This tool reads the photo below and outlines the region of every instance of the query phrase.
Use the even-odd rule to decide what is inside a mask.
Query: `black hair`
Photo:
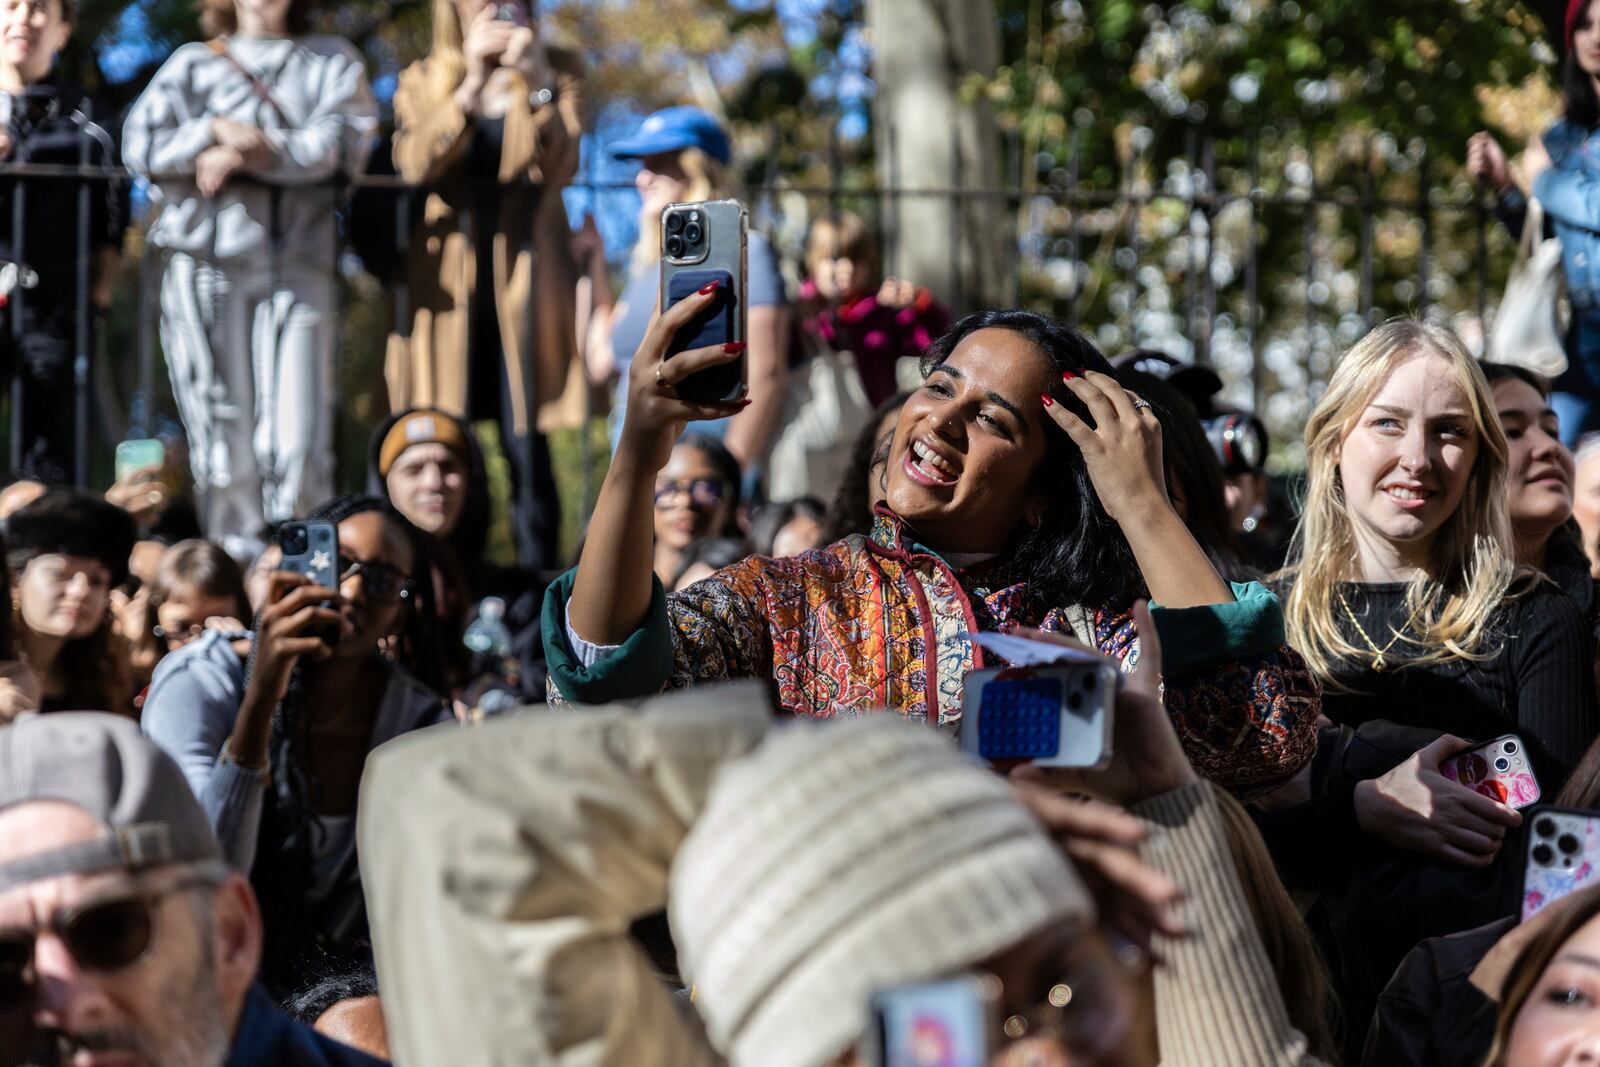
[[[1042,606],[1078,605],[1124,609],[1146,592],[1140,571],[1122,530],[1105,510],[1095,490],[1081,452],[1064,431],[1046,419],[1046,456],[1037,473],[1046,508],[1037,525],[1024,524],[1008,555],[1012,569],[1028,584],[1029,594]],[[920,364],[924,379],[936,370],[965,338],[982,329],[1001,329],[1020,335],[1045,357],[1054,371],[1081,374],[1090,370],[1111,375],[1112,369],[1102,353],[1084,334],[1030,310],[984,310],[964,317],[926,348]],[[1051,399],[1093,426],[1093,421],[1086,408],[1061,384],[1052,384]]]
[[[370,964],[362,963],[349,968],[324,975],[303,986],[281,1002],[283,1010],[294,1019],[311,1026],[336,1005],[346,1001],[379,996],[379,990],[375,969]]]
[[[755,555],[769,556],[773,554],[776,539],[786,525],[798,518],[806,518],[820,523],[826,518],[826,509],[820,500],[810,496],[803,496],[789,500],[771,503],[761,508],[751,520],[748,540]]]
[[[729,487],[725,499],[728,504],[727,517],[724,529],[714,532],[720,537],[738,537],[740,533],[738,522],[738,511],[742,498],[742,472],[738,461],[721,440],[704,432],[690,431],[680,436],[673,447],[688,447],[701,453],[715,470],[719,480]]]
[[[297,976],[306,956],[314,950],[317,929],[308,904],[314,850],[316,782],[303,749],[311,696],[306,690],[303,661],[293,669],[286,695],[274,711],[269,738],[269,762],[273,776],[265,797],[258,848],[251,876],[258,893],[268,934],[262,968],[264,982],[275,994]],[[372,495],[338,497],[312,510],[306,520],[338,524],[358,514],[378,512],[404,532],[412,548],[410,600],[397,641],[394,657],[412,676],[446,700],[444,657],[437,640],[428,539],[387,502]],[[247,681],[255,666],[254,648],[246,671]]]
[[[1163,456],[1169,495],[1183,502],[1182,516],[1188,529],[1221,575],[1228,580],[1247,581],[1260,577],[1246,562],[1227,509],[1223,471],[1194,408],[1183,392],[1164,379],[1129,367],[1119,367],[1112,373],[1119,383],[1148,402],[1161,427]]]
[[[1543,398],[1548,400],[1554,388],[1551,381],[1536,373],[1523,367],[1500,363],[1480,361],[1479,366],[1491,388],[1499,382],[1513,380],[1522,382],[1530,386]]]
[[[741,539],[724,537],[708,537],[699,539],[687,545],[681,555],[678,567],[668,588],[675,588],[691,567],[702,563],[715,571],[739,562],[750,555],[749,546]]]
[[[1600,100],[1597,96],[1592,75],[1584,70],[1578,61],[1573,43],[1570,39],[1562,66],[1562,89],[1564,118],[1583,130],[1592,130],[1600,125]],[[1578,15],[1580,22],[1590,17],[1586,9]]]
[[[877,428],[886,416],[901,409],[911,396],[910,391],[900,391],[875,408],[869,421],[860,429],[852,446],[849,460],[828,509],[824,524],[824,543],[831,543],[853,534],[869,534],[874,518],[867,499],[872,466],[886,456],[891,435],[878,435]]]

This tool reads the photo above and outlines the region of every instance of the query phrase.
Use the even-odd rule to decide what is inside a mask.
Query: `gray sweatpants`
[[[259,548],[265,524],[300,516],[333,494],[333,355],[336,299],[335,280],[324,271],[281,262],[277,268],[232,260],[218,267],[177,252],[171,253],[161,287],[161,335],[176,401],[187,433],[202,529],[237,557],[249,557]]]

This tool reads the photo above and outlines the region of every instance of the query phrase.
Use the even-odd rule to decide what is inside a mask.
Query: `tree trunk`
[[[998,35],[992,5],[971,0],[873,0],[868,10],[874,45],[875,115],[880,182],[912,194],[891,193],[884,203],[885,269],[929,288],[958,313],[1013,301],[1015,288],[1006,204],[992,195],[957,197],[947,191],[991,192],[1000,188],[1000,144],[992,108],[985,98],[962,102],[960,85],[972,75],[992,80],[998,61]],[[940,190],[942,195],[916,195],[917,190]]]

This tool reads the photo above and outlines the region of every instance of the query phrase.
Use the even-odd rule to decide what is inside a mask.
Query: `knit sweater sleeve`
[[[211,56],[210,50],[204,44],[189,44],[178,49],[162,66],[129,111],[123,130],[122,155],[127,166],[142,177],[153,180],[178,175],[193,175],[198,155],[215,143],[212,132],[213,116],[207,107],[205,99],[189,90],[189,80],[195,64]]]
[[[429,730],[400,738],[373,753],[362,781],[357,843],[396,1064],[627,1064],[633,1067],[720,1065],[692,1008],[661,981],[628,935],[631,921],[664,908],[672,859],[703,804],[718,766],[755,748],[770,720],[738,708],[756,705],[737,687],[640,714],[609,708],[578,716],[539,711],[496,720],[470,730]]]
[[[1581,612],[1569,598],[1546,588],[1518,600],[1507,651],[1513,675],[1512,695],[1518,732],[1534,756],[1536,769],[1554,769],[1563,779],[1575,766],[1600,728],[1595,689],[1595,640]],[[1554,783],[1545,782],[1546,793],[1553,795]]]
[[[324,181],[337,175],[356,175],[363,171],[378,127],[378,111],[362,58],[352,45],[338,38],[322,37],[309,40],[305,46],[316,54],[315,74],[318,80],[315,106],[300,127],[289,129],[265,129],[264,134],[275,150],[272,163],[256,174],[270,182],[309,184]]]
[[[1156,949],[1166,962],[1154,971],[1155,1008],[1162,1067],[1318,1067],[1322,1062],[1309,1054],[1306,1036],[1294,1027],[1241,886],[1216,799],[1202,782],[1153,797],[1132,809],[1149,823],[1152,833],[1144,849],[1144,860],[1174,879],[1188,895],[1183,911],[1191,933],[1184,939],[1158,939]]]

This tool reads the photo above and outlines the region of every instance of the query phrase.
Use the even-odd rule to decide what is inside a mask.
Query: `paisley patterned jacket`
[[[885,708],[955,733],[959,729],[964,678],[971,670],[1003,664],[960,635],[965,632],[994,631],[1014,624],[1074,634],[1130,668],[1137,662],[1138,638],[1129,606],[1064,607],[1041,604],[998,563],[959,571],[908,538],[897,518],[881,512],[870,538],[857,535],[792,558],[751,557],[669,597],[657,587],[649,618],[632,637],[585,665],[568,640],[565,609],[574,574],[559,579],[547,595],[543,624],[552,702],[596,703],[647,696],[661,690],[738,678],[767,679],[780,712],[808,716],[854,715]],[[1151,608],[1162,641],[1166,704],[1198,773],[1238,792],[1289,777],[1309,760],[1315,747],[1320,691],[1300,656],[1284,644],[1281,605],[1262,585],[1235,584],[1235,603],[1187,609]]]

